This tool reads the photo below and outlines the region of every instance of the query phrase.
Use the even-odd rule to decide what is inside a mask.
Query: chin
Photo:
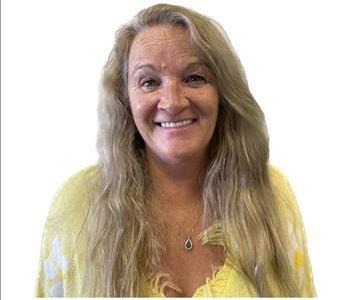
[[[155,159],[163,162],[164,163],[168,163],[173,165],[177,163],[186,162],[192,162],[196,160],[201,159],[205,156],[205,149],[192,144],[188,145],[178,143],[169,145],[163,145],[163,147],[159,147],[155,149],[148,148],[149,154]]]
[[[164,153],[163,154],[162,156],[164,161],[178,162],[185,161],[194,160],[201,157],[203,152],[200,149],[194,150],[193,149],[185,151],[184,150],[180,151],[177,148],[177,151],[168,151]]]

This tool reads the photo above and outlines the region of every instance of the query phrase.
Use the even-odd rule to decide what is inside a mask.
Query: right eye
[[[153,79],[148,79],[141,82],[141,87],[144,88],[148,89],[153,88],[159,85],[157,81]]]

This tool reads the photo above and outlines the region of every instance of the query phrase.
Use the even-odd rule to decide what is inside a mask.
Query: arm
[[[40,260],[35,293],[36,297],[57,297],[80,296],[82,292],[82,281],[84,266],[84,244],[79,242],[84,241],[85,225],[88,212],[89,197],[93,197],[94,181],[96,173],[96,167],[91,167],[81,171],[69,179],[60,189],[57,193],[50,209],[44,231],[42,242]]]

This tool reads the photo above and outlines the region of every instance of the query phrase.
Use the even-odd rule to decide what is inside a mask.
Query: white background
[[[2,208],[1,217],[2,251],[1,255],[2,299],[29,299],[33,297],[42,234],[49,206],[56,190],[68,177],[80,169],[96,162],[95,140],[97,123],[96,112],[100,71],[113,44],[114,32],[118,26],[129,19],[140,9],[159,1],[92,1],[2,0],[1,21],[2,51],[2,91],[1,131],[2,137]],[[349,278],[349,189],[349,104],[350,100],[349,83],[350,72],[349,11],[345,1],[186,1],[169,1],[191,7],[218,20],[225,28],[245,67],[252,92],[265,112],[271,139],[271,162],[280,168],[288,176],[297,196],[304,220],[316,288],[320,297],[334,299],[348,294]]]

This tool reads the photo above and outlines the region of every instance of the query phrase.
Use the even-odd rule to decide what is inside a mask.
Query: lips
[[[157,125],[164,128],[176,128],[181,127],[192,124],[193,123],[197,120],[195,119],[183,119],[185,120],[181,120],[173,122],[156,122]]]

